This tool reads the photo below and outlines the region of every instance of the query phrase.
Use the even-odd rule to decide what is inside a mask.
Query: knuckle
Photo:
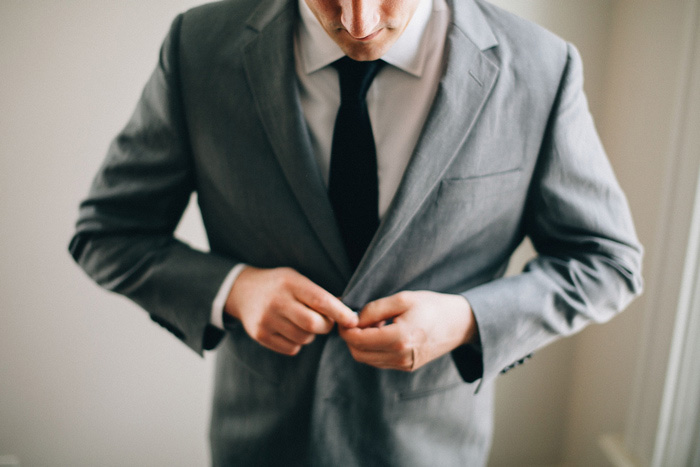
[[[392,344],[392,350],[393,350],[399,353],[403,354],[407,352],[410,352],[411,346],[409,342],[404,339],[400,339],[398,340]]]
[[[307,334],[307,335],[303,337],[302,342],[303,345],[307,345],[311,343],[315,340],[316,337],[315,334]]]
[[[305,331],[314,332],[318,326],[317,325],[317,321],[314,316],[310,313],[306,313],[298,317],[298,325]]]
[[[264,328],[257,328],[251,335],[251,337],[255,340],[262,343],[267,343],[269,340],[270,335],[269,334]]]
[[[275,270],[276,277],[279,286],[285,288],[289,288],[293,284],[295,277],[294,270],[290,268],[286,267],[282,267]]]
[[[271,328],[274,320],[271,314],[269,313],[264,313],[260,318],[259,324],[257,332],[266,332],[267,329]]]
[[[284,307],[286,300],[280,295],[275,295],[270,298],[269,302],[269,306],[268,310],[280,310],[284,309]]]
[[[333,328],[334,324],[332,321],[327,320],[323,320],[318,329],[318,334],[326,334],[330,333]]]
[[[403,308],[406,308],[410,306],[413,300],[413,294],[409,291],[403,291],[398,293],[395,297],[399,306]]]
[[[324,310],[328,307],[328,303],[327,299],[324,295],[320,294],[313,294],[309,299],[309,307],[314,310]]]

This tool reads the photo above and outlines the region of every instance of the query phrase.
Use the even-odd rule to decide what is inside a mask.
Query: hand
[[[329,333],[336,322],[342,327],[355,327],[359,321],[357,315],[337,298],[304,276],[289,268],[265,269],[246,267],[234,282],[226,302],[225,311],[239,320],[250,337],[265,347],[285,355],[296,355],[304,345],[311,343],[317,335]]]
[[[478,331],[471,307],[465,297],[425,291],[407,291],[369,303],[360,313],[360,320],[356,328],[340,329],[340,335],[346,342],[355,360],[379,368],[412,371],[468,342],[476,338]]]

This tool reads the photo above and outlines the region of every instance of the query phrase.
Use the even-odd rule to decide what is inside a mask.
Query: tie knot
[[[350,99],[357,99],[364,101],[367,92],[374,78],[380,70],[385,64],[384,60],[364,61],[357,61],[345,56],[331,64],[338,71],[341,93],[341,101],[346,102]]]

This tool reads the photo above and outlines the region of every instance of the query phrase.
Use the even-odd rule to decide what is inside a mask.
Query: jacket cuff
[[[452,358],[459,373],[463,380],[468,383],[472,383],[483,377],[483,355],[480,343],[462,345],[452,351]]]

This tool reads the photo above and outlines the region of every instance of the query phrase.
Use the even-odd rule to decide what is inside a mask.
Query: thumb
[[[405,313],[410,307],[403,294],[397,294],[374,301],[369,303],[360,311],[358,327],[363,328],[376,326],[379,327],[385,322],[389,321]]]

